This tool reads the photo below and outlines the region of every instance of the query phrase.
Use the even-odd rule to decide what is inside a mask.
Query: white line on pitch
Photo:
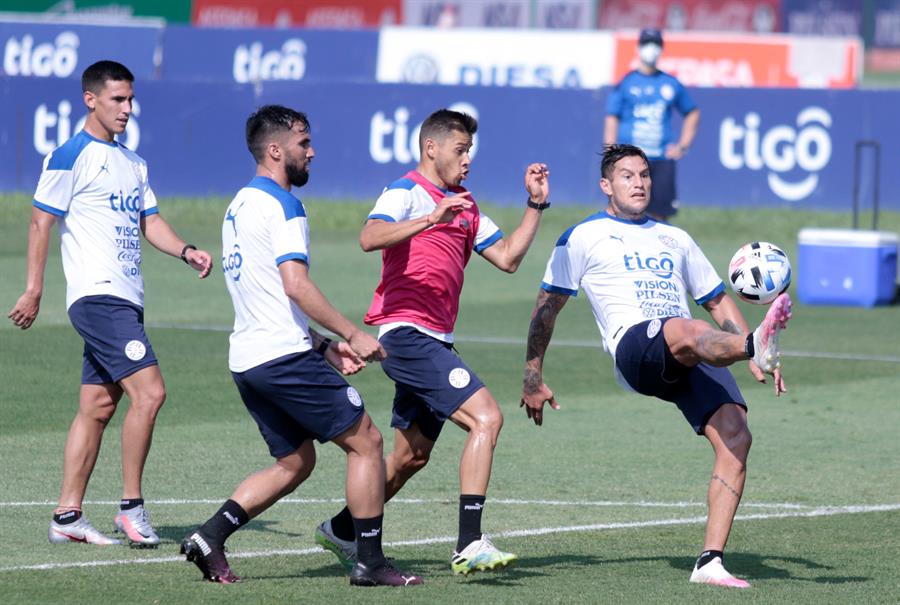
[[[788,357],[826,359],[841,361],[862,361],[896,363],[900,363],[900,356],[821,352],[817,351],[803,351],[783,350],[782,355]],[[148,326],[153,328],[168,329],[180,329],[196,331],[230,332],[233,327],[224,325],[190,324],[183,324],[160,322],[148,322]],[[475,336],[459,335],[455,337],[456,342],[479,344],[496,344],[522,346],[526,344],[523,339],[506,337],[490,336]],[[602,349],[599,333],[596,339],[582,340],[568,340],[564,339],[554,340],[552,344],[559,347],[593,348]]]
[[[594,524],[514,530],[498,532],[495,537],[525,537],[551,534],[682,525],[706,523],[706,515],[685,518]],[[778,519],[803,517],[804,518],[900,510],[900,504],[886,504],[884,505],[859,505],[815,508],[811,510],[775,513],[761,513],[735,516],[737,521]],[[4,567],[0,568],[0,572],[102,567],[133,564],[166,563],[184,561],[180,555],[154,558],[107,560],[64,563],[52,563]],[[240,552],[232,552],[227,556],[232,559],[262,558],[276,556],[301,556],[326,552],[319,548],[306,548]],[[449,536],[441,536],[421,539],[386,542],[385,547],[423,546],[454,542],[458,538]]]
[[[490,500],[492,505],[525,506],[564,506],[609,507],[664,508],[694,508],[707,506],[706,502],[676,501],[669,502],[661,501],[603,501],[495,498]],[[149,499],[145,502],[149,505],[176,505],[219,504],[224,500],[204,498],[202,499]],[[741,507],[775,509],[793,509],[798,510],[815,508],[816,505],[788,503],[743,502]],[[279,504],[344,504],[345,498],[289,498],[278,500]],[[456,504],[456,502],[448,499],[394,498],[389,504]],[[47,507],[56,505],[55,501],[43,500],[45,501],[24,501],[0,502],[0,507]],[[84,505],[119,505],[119,500],[93,500],[83,502]]]

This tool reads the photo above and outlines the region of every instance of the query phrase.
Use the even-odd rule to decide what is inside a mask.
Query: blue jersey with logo
[[[636,70],[629,72],[607,97],[607,114],[617,116],[620,122],[618,131],[617,142],[636,145],[644,151],[648,158],[652,160],[664,158],[666,146],[674,141],[671,124],[671,116],[673,107],[683,115],[692,112],[697,106],[683,85],[674,77],[660,70],[648,76]]]
[[[614,356],[617,344],[629,327],[649,319],[669,317],[691,318],[688,296],[700,305],[724,292],[724,284],[706,257],[691,237],[682,229],[646,218],[635,221],[617,218],[602,210],[567,230],[559,239],[548,263],[542,285],[543,290],[575,296],[579,288],[585,291],[604,341],[604,348]]]
[[[82,131],[47,155],[33,202],[33,206],[58,217],[63,265],[67,283],[67,308],[83,296],[110,295],[124,299],[143,307],[143,283],[141,271],[140,219],[158,212],[156,198],[148,183],[147,164],[143,159],[117,142],[102,141]]]

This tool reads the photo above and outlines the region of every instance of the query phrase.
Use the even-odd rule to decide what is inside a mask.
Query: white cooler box
[[[798,246],[797,286],[800,300],[808,304],[829,305],[872,306],[891,303],[895,295],[899,236],[895,233],[889,232],[842,229],[818,229],[806,228],[799,231]]]

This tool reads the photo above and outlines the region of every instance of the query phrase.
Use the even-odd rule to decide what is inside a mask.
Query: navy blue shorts
[[[616,349],[616,367],[631,387],[637,392],[675,403],[698,435],[702,435],[709,419],[723,404],[734,403],[746,408],[746,404],[731,373],[727,368],[715,367],[703,362],[693,367],[685,366],[676,360],[669,349],[663,334],[663,324],[671,318],[646,320],[629,328],[622,337]]]
[[[382,368],[395,385],[395,394],[391,427],[405,429],[416,423],[425,438],[436,441],[446,420],[464,403],[485,385],[453,350],[451,344],[440,341],[413,328],[404,326],[389,331],[379,339],[389,356],[382,362]]]
[[[144,368],[159,364],[144,330],[142,308],[128,300],[108,295],[81,297],[69,307],[68,312],[71,323],[84,341],[82,384],[107,384],[116,383]]]
[[[313,438],[326,443],[354,426],[364,414],[364,404],[358,392],[326,362],[321,354],[311,351],[290,354],[265,363],[243,372],[232,372],[232,376],[247,409],[256,422],[272,456],[281,458],[297,450],[306,439]]]
[[[650,160],[650,169],[652,182],[651,189],[651,198],[646,212],[652,215],[667,218],[676,214],[677,210],[675,205],[676,195],[676,162],[670,159]]]

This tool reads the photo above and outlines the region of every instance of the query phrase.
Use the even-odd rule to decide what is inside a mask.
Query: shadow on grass
[[[279,525],[281,522],[255,519],[239,530],[242,532],[253,531],[270,533],[293,538],[310,538],[310,534],[299,533],[282,531],[273,527]],[[156,531],[163,543],[169,542],[178,544],[188,535],[203,523],[201,521],[194,525],[184,526],[173,525],[156,527]],[[304,546],[312,546],[311,539],[310,543]]]
[[[872,577],[858,576],[842,576],[829,574],[836,569],[831,566],[821,564],[807,558],[764,555],[749,553],[727,553],[727,568],[739,577],[749,580],[788,580],[826,584],[862,583],[871,581]],[[603,560],[605,564],[644,562],[667,562],[672,568],[690,573],[696,560],[689,557],[671,556],[659,556],[655,557],[641,557]],[[792,572],[788,567],[800,567],[809,573],[796,574]]]

